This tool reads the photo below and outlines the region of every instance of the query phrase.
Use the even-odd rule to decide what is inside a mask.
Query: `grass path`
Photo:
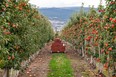
[[[74,77],[73,74],[73,70],[71,66],[71,64],[69,60],[66,56],[66,54],[60,53],[54,53],[52,56],[52,58],[49,65],[50,72],[48,73],[48,77]]]

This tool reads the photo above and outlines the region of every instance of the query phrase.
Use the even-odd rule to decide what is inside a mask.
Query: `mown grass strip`
[[[54,53],[52,56],[52,58],[49,65],[50,71],[48,74],[48,77],[74,77],[73,74],[73,70],[71,66],[70,60],[67,58],[65,54],[61,53]]]

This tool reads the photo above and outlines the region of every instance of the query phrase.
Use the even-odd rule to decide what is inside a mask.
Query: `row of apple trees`
[[[66,27],[62,30],[62,35],[61,33],[62,38],[63,38],[67,41],[68,41],[74,45],[76,49],[80,49],[79,53],[84,57],[86,58],[88,57],[92,58],[90,60],[90,64],[92,64],[96,65],[96,62],[103,64],[103,67],[105,68],[99,68],[100,70],[107,69],[109,74],[112,69],[113,75],[116,73],[116,2],[113,0],[106,0],[106,5],[105,9],[104,6],[100,5],[97,10],[92,7],[88,12],[84,12],[83,5],[79,13],[75,13],[70,19]],[[110,75],[109,77],[111,77]]]
[[[39,49],[43,47],[45,43],[51,40],[54,36],[52,28],[50,23],[47,18],[46,18],[37,11],[39,10],[33,7],[35,6],[31,6],[28,2],[28,0],[1,0],[0,3],[0,68],[5,69],[9,69],[13,68],[15,69],[19,69],[22,61],[27,59],[34,53]]]

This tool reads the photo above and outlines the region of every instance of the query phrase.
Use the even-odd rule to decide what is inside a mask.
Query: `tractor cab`
[[[57,38],[55,38],[53,44],[52,42],[51,49],[52,53],[59,52],[63,52],[64,54],[65,50],[65,46],[61,39]]]

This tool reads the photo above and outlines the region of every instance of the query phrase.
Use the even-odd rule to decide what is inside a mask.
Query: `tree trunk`
[[[110,77],[110,71],[109,65],[108,67],[108,77]],[[108,60],[109,60],[110,56],[108,53]],[[107,65],[111,64],[110,63],[110,61],[107,62],[110,64]]]
[[[9,73],[9,69],[7,67],[4,71],[4,73],[3,77],[10,77]]]
[[[84,57],[85,56],[84,51],[84,47],[82,45],[82,57]]]
[[[108,66],[108,77],[112,77],[110,75],[110,68]]]
[[[94,63],[93,62],[93,56],[91,54],[90,64]]]
[[[99,59],[101,56],[101,50],[100,45],[98,46],[99,50]],[[102,71],[101,64],[101,62],[99,62],[99,70]]]

